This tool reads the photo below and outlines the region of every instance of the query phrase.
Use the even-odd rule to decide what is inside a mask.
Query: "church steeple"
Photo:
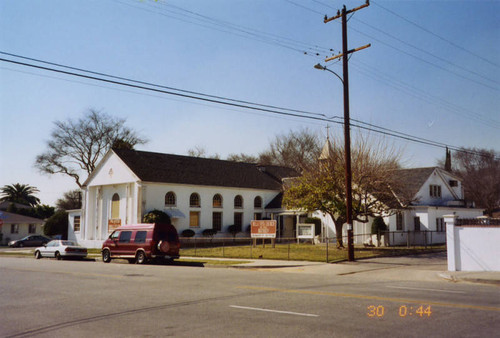
[[[328,135],[325,143],[320,154],[319,159],[321,161],[327,160],[332,158],[334,153]]]
[[[449,172],[452,172],[451,163],[451,151],[446,146],[446,156],[444,169]]]

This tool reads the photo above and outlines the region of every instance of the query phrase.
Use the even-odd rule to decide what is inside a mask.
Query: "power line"
[[[206,97],[233,102],[244,104],[248,104],[262,107],[267,108],[277,109],[312,115],[327,117],[325,116],[327,115],[318,113],[311,112],[289,108],[285,108],[272,105],[261,104],[248,101],[241,100],[218,96],[192,91],[182,89],[143,81],[135,80],[128,78],[112,75],[100,72],[93,71],[85,69],[61,64],[42,60],[10,53],[6,52],[0,51],[0,55],[1,54],[32,61],[68,69],[74,70],[91,74],[96,75],[103,76],[120,80],[136,83],[143,85],[152,86],[164,89],[173,90],[184,93],[203,96]]]
[[[18,61],[0,58],[0,61],[6,62],[32,68],[88,79],[123,86],[170,95],[229,106],[247,109],[284,116],[308,119],[312,120],[332,123],[342,125],[343,121],[333,120],[342,118],[336,117],[327,117],[323,114],[312,113],[317,116],[305,115],[301,114],[256,107],[238,103],[228,102],[211,98],[201,97],[193,95],[181,93],[148,87],[143,85],[139,85],[82,74],[36,65]],[[368,124],[357,120],[360,123],[369,125],[369,127],[357,124],[352,124],[353,127],[364,130],[375,132],[380,134],[430,146],[438,147],[443,149],[447,147],[452,150],[459,151],[464,151],[459,147],[453,146],[395,131],[389,129]],[[129,79],[129,81],[141,82]],[[149,84],[152,86],[160,86],[153,84]],[[478,151],[474,154],[480,154]]]
[[[449,44],[454,47],[466,52],[488,63],[493,66],[500,67],[499,65],[487,59],[482,56],[459,45],[441,36],[422,26],[412,21],[393,11],[381,5],[376,2],[372,1],[372,5],[373,4],[377,6],[395,16],[400,18],[410,24],[431,35]]]

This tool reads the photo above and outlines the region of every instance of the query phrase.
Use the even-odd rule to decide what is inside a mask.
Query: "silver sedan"
[[[79,246],[78,244],[72,241],[64,240],[54,240],[41,247],[36,248],[34,252],[35,258],[39,259],[43,257],[51,257],[55,258],[59,260],[66,257],[83,258],[87,257],[87,248]]]

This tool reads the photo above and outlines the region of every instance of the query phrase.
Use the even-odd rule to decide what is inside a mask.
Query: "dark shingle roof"
[[[415,196],[426,181],[434,171],[437,167],[423,167],[425,168],[401,169],[396,171],[398,179],[405,188],[405,192],[411,196]]]
[[[264,170],[256,164],[209,159],[176,155],[121,149],[112,149],[115,153],[142,181],[149,182],[155,182],[227,187],[248,188],[271,190],[281,190],[281,181],[280,176],[290,172],[289,168],[280,168],[276,167],[271,171],[277,176],[266,174],[267,168]]]

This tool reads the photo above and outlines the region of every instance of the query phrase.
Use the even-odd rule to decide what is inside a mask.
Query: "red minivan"
[[[111,233],[109,237],[104,242],[102,246],[102,256],[103,262],[108,263],[115,258],[127,259],[131,263],[143,264],[152,259],[160,258],[166,260],[172,260],[179,257],[180,242],[177,231],[173,225],[169,224],[153,223],[155,224],[143,224],[127,225],[121,226]]]

